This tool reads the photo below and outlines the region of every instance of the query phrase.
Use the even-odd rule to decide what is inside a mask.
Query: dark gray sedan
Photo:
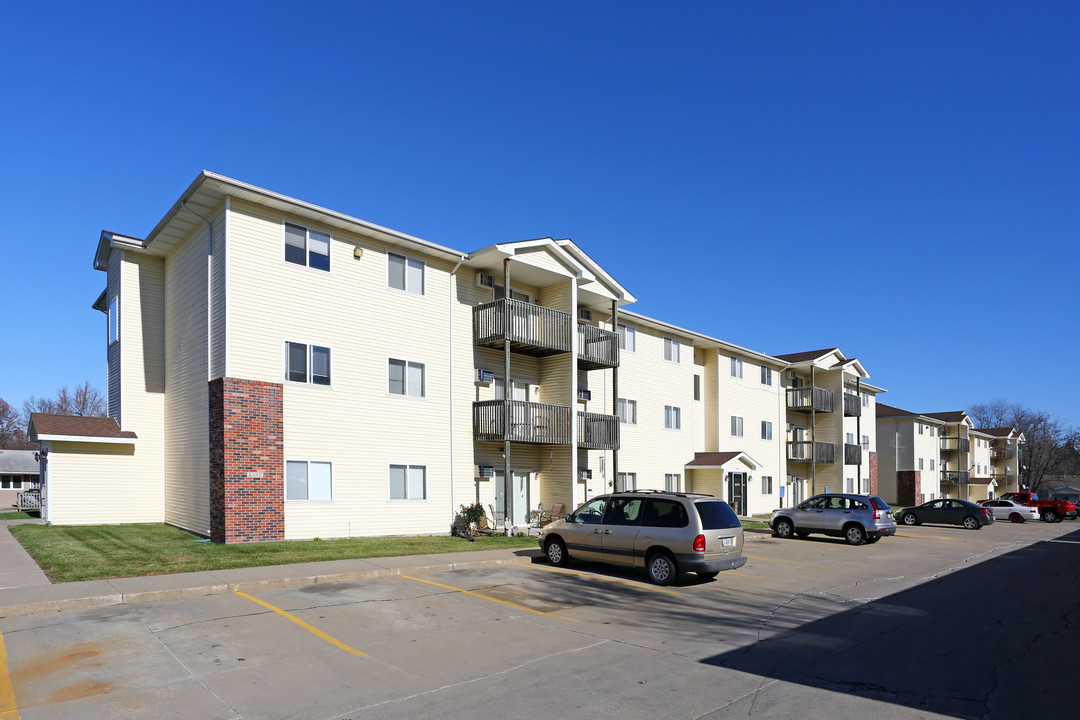
[[[923,523],[960,525],[967,529],[978,529],[995,521],[994,516],[990,510],[967,500],[942,498],[934,500],[919,506],[902,509],[896,516],[903,525],[918,525]]]

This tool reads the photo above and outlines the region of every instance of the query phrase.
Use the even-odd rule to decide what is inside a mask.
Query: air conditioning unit
[[[578,400],[580,401],[587,402],[591,400],[591,391],[587,389],[578,389]]]
[[[583,320],[590,321],[592,320],[591,310],[587,308],[579,308],[579,318]]]
[[[477,465],[477,473],[478,477],[494,477],[494,467],[490,465]]]
[[[477,287],[483,287],[494,288],[494,280],[492,276],[484,273],[477,273],[475,282]]]
[[[579,475],[580,479],[585,480],[592,480],[592,473],[591,469],[579,469]]]
[[[477,375],[476,382],[479,383],[488,384],[494,381],[494,375],[492,371],[484,369],[477,369]]]

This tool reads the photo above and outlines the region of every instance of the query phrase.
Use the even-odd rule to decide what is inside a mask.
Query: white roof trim
[[[98,443],[107,444],[126,444],[133,445],[137,443],[137,438],[98,437],[84,436],[42,435],[35,435],[36,440],[71,442]]]

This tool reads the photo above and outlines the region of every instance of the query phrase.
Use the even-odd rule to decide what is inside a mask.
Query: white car
[[[995,499],[982,501],[980,504],[991,510],[997,520],[1008,520],[1015,523],[1019,523],[1028,520],[1040,520],[1038,508],[1022,505],[1011,500]]]

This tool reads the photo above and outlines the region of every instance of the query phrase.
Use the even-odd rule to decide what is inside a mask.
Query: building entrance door
[[[737,515],[742,516],[748,514],[747,501],[747,477],[746,473],[728,473],[727,494],[728,502]]]
[[[530,486],[531,472],[511,471],[511,514],[508,524],[522,526],[527,525],[529,521],[530,503]],[[502,471],[495,471],[495,484],[496,510],[499,515],[505,517],[506,506],[505,497],[505,485]]]

